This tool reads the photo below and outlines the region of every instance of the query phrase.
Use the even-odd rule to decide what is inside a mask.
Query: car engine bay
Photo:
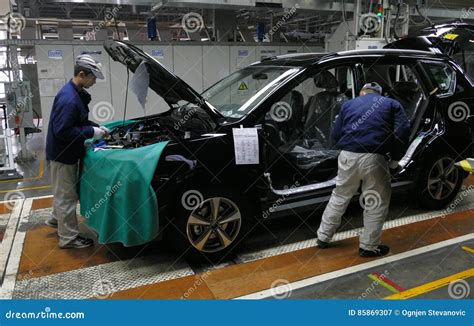
[[[134,123],[116,126],[105,140],[102,147],[111,149],[116,148],[121,149],[136,148],[153,144],[162,141],[174,141],[193,138],[212,131],[216,128],[216,125],[203,110],[196,107],[180,107],[159,115],[140,120],[139,118]]]

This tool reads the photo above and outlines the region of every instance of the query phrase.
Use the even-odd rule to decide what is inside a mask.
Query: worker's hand
[[[106,134],[106,132],[102,129],[98,127],[93,127],[94,131],[94,133],[93,138],[96,139],[102,139]]]
[[[399,167],[398,162],[399,164],[399,161],[391,160],[389,163],[389,168],[392,169],[398,169]]]
[[[110,137],[111,130],[104,126],[100,126],[99,128],[103,130],[105,133],[104,138],[107,139]]]
[[[401,168],[398,163],[399,163],[399,161],[391,160],[389,163],[390,174],[392,178],[396,177],[396,175],[400,172]]]
[[[104,126],[102,126],[98,127],[106,132],[106,134],[110,134],[111,130]]]

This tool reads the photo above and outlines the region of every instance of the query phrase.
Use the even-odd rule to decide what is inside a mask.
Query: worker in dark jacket
[[[404,155],[409,137],[410,125],[404,110],[400,103],[396,100],[381,96],[382,90],[380,85],[374,82],[364,85],[358,97],[344,103],[332,132],[332,136],[341,150],[338,160],[338,173],[336,179],[336,186],[323,214],[321,224],[318,230],[318,247],[327,248],[330,241],[340,224],[342,216],[345,212],[350,201],[361,185],[364,210],[364,229],[360,237],[359,255],[363,257],[383,256],[389,252],[389,247],[380,243],[383,224],[388,213],[391,193],[391,179],[390,168],[398,167],[398,162]],[[391,162],[386,158],[390,156]]]
[[[101,65],[89,55],[81,55],[76,58],[73,78],[59,91],[54,100],[48,128],[46,148],[46,155],[51,167],[51,179],[54,201],[52,216],[45,224],[58,228],[59,244],[60,248],[84,248],[92,245],[93,241],[84,237],[79,234],[76,212],[78,197],[77,191],[78,175],[78,162],[84,154],[84,141],[91,138],[99,139],[106,135],[108,131],[106,127],[101,127],[88,119],[89,110],[88,105],[91,100],[90,94],[85,90],[95,84],[97,78],[102,79]]]

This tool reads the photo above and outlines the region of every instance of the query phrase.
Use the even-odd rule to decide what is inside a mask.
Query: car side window
[[[277,126],[280,134],[280,144],[283,151],[293,148],[296,143],[300,146],[315,146],[320,149],[329,148],[333,146],[330,134],[336,118],[343,103],[355,95],[355,86],[353,70],[350,66],[340,66],[320,71],[308,77],[289,90],[286,94],[273,104],[271,109],[266,116],[266,120]]]
[[[424,62],[424,66],[427,67],[427,71],[430,76],[432,83],[438,87],[438,94],[446,95],[450,95],[454,93],[456,80],[456,75],[454,70],[448,65],[444,63],[436,62]]]

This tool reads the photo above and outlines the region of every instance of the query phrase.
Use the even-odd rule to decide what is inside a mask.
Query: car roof
[[[312,65],[324,61],[336,58],[345,58],[365,56],[371,56],[375,55],[380,56],[398,56],[422,58],[435,58],[439,59],[446,58],[444,55],[433,52],[416,50],[398,49],[369,49],[367,50],[354,50],[337,52],[323,53],[300,53],[281,55],[262,59],[262,60],[251,65],[256,66],[264,65],[281,66],[292,66],[303,67]]]

